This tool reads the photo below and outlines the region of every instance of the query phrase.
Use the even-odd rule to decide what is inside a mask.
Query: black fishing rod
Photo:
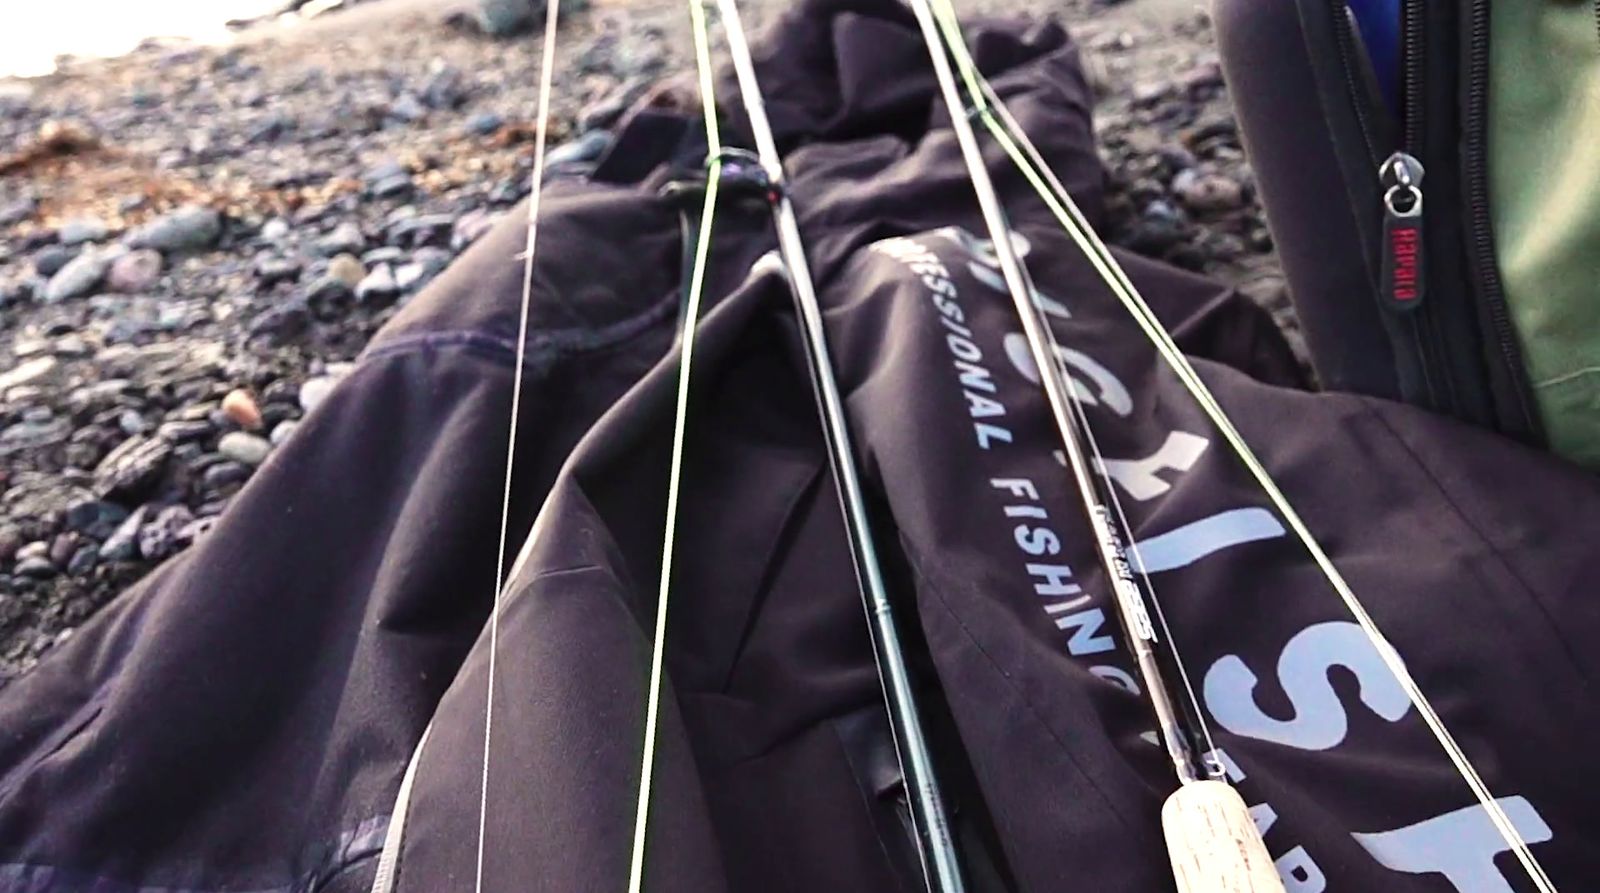
[[[784,186],[785,178],[738,10],[733,0],[716,0],[739,88],[757,147],[756,156],[769,186],[767,196],[799,322],[805,351],[869,630],[927,888],[932,893],[961,893],[965,888],[947,814],[936,779],[931,749],[925,734],[906,656],[899,636],[872,533],[839,387],[835,378],[820,307],[796,216]]]
[[[1053,338],[1034,300],[1031,282],[1012,245],[1010,228],[986,166],[930,0],[909,0],[920,26],[1008,292],[1013,300],[1062,442],[1075,484],[1094,535],[1095,548],[1110,585],[1112,599],[1146,697],[1155,716],[1159,736],[1180,785],[1163,806],[1162,818],[1170,859],[1179,888],[1186,893],[1283,893],[1283,885],[1243,799],[1223,780],[1204,776],[1157,657],[1155,629],[1147,607],[1154,599],[1136,576],[1125,552],[1126,537],[1110,507],[1116,503],[1102,461],[1098,475],[1090,461],[1092,435],[1055,356]]]

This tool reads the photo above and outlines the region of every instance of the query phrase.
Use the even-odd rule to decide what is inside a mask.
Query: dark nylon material
[[[492,570],[523,237],[521,221],[503,224],[404,312],[201,545],[139,585],[0,698],[0,887],[34,891],[364,890],[411,750],[430,720],[397,867],[399,891],[471,890],[476,848]],[[894,596],[936,721],[936,742],[967,846],[998,839],[988,857],[1022,890],[1170,890],[1156,810],[1171,785],[1142,703],[1111,679],[1128,661],[1099,637],[1116,636],[1080,507],[1072,502],[1039,389],[1006,357],[1018,324],[953,226],[978,230],[977,212],[915,33],[893,3],[808,3],[758,60],[789,159]],[[892,823],[881,821],[881,772],[862,764],[859,717],[881,701],[787,293],[763,257],[774,245],[759,209],[719,216],[693,390],[645,888],[652,891],[916,890]],[[670,356],[681,252],[675,210],[654,196],[666,170],[640,183],[564,185],[546,195],[512,521],[518,544],[545,502],[543,531],[508,587],[499,628],[486,890],[617,891],[626,885],[675,372]],[[1218,285],[1134,257],[1127,268],[1335,557],[1498,794],[1525,797],[1555,836],[1533,850],[1567,889],[1596,874],[1597,801],[1583,788],[1599,723],[1588,693],[1600,620],[1587,597],[1600,498],[1591,477],[1496,437],[1393,404],[1297,391],[1290,354],[1264,314]],[[1250,804],[1271,803],[1268,849],[1291,865],[1311,858],[1331,889],[1449,891],[1441,876],[1385,870],[1350,834],[1402,828],[1473,804],[1414,711],[1384,707],[1381,681],[1339,667],[1322,673],[1348,720],[1338,745],[1315,751],[1217,729]],[[1159,471],[1142,500],[1123,494],[1138,538],[1149,540],[1225,511],[1272,526],[1265,501],[1092,273],[995,153],[990,158],[1041,290],[1073,314],[1056,329],[1097,405],[1089,410],[1108,457],[1148,458],[1177,430],[1210,442],[1189,467]],[[1286,723],[1303,718],[1278,678],[1287,642],[1348,615],[1300,548],[1270,531],[1153,576],[1197,685],[1232,654],[1255,674],[1259,710]],[[1059,29],[975,31],[980,62],[1088,212],[1097,213],[1103,172],[1093,154],[1086,83]],[[1070,565],[1079,593],[1041,597],[1026,562]],[[695,122],[639,118],[661,163]],[[1027,556],[1022,521],[1057,533],[1060,555]],[[1063,607],[1108,611],[1103,629],[1058,628]],[[929,296],[944,271],[961,319]],[[1179,562],[1170,536],[1146,560]],[[985,375],[952,365],[971,346]],[[982,448],[975,422],[1005,430]],[[992,482],[1033,483],[1037,500]],[[921,249],[873,242],[913,234]],[[1029,503],[1048,519],[1004,513]]]

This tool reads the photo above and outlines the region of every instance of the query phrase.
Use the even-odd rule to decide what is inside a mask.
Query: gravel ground
[[[147,46],[125,58],[73,64],[51,77],[0,85],[0,176],[0,685],[28,667],[119,591],[195,541],[394,311],[528,191],[538,55],[534,38],[492,39],[418,0],[378,0],[289,29],[257,28],[231,49]],[[1054,9],[1081,39],[1099,92],[1098,127],[1112,178],[1112,241],[1237,284],[1293,330],[1281,279],[1230,114],[1205,14],[1191,2],[1070,0]],[[554,101],[552,171],[581,176],[586,159],[606,145],[610,121],[655,80],[692,66],[686,19],[678,2],[601,0],[566,17]],[[1031,8],[1025,0],[985,0],[962,9],[1013,14]],[[777,0],[744,3],[753,28],[784,7]]]

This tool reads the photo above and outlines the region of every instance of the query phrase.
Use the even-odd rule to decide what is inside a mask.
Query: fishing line
[[[747,113],[760,160],[771,187],[767,195],[799,327],[860,594],[897,760],[900,766],[910,820],[927,889],[933,893],[961,893],[964,889],[960,862],[936,777],[931,748],[922,727],[909,665],[900,640],[877,553],[840,390],[834,374],[821,311],[794,208],[786,189],[784,172],[737,7],[733,0],[717,0],[743,107]]]
[[[950,52],[962,71],[980,119],[1112,291],[1253,476],[1340,597],[1495,826],[1541,893],[1555,893],[1555,886],[1407,668],[1397,650],[1389,642],[1298,513],[1161,323],[1023,130],[977,68],[962,37],[950,0],[932,0]]]
[[[638,893],[641,889],[657,742],[657,734],[671,578],[675,548],[691,371],[723,158],[715,108],[715,88],[704,11],[699,0],[689,0],[690,12],[694,27],[694,42],[707,144],[712,154],[708,160],[708,177],[684,314],[677,384],[659,588],[646,701],[646,715],[628,886],[629,893]]]
[[[963,102],[937,16],[928,0],[911,1],[1001,272],[1021,322],[1085,512],[1094,532],[1094,543],[1132,657],[1179,784],[1162,806],[1162,824],[1172,871],[1181,891],[1249,890],[1281,893],[1284,889],[1249,810],[1237,792],[1223,780],[1200,778],[1191,735],[1182,728],[1156,656],[1154,630],[1146,607],[1149,601],[1129,566],[1123,538],[1103,490],[1114,490],[1102,463],[1099,476],[1091,469],[1077,411],[1040,310],[1039,299],[1013,246],[1003,207],[991,180],[970,119],[977,111]],[[963,74],[971,87],[971,73]]]
[[[508,542],[518,425],[520,412],[532,287],[532,266],[536,245],[548,126],[550,98],[553,90],[554,57],[560,0],[548,0],[542,51],[533,163],[528,210],[528,229],[523,255],[524,262],[511,401],[508,426],[506,462],[496,554],[495,578],[490,617],[490,634],[484,718],[484,737],[476,850],[474,891],[483,892],[492,727],[498,641],[498,625],[505,578],[504,571],[505,553]]]
[[[1151,579],[1116,486],[1109,482],[1104,491],[1122,529],[1128,533],[1127,550],[1132,554],[1134,569],[1150,596],[1149,605],[1153,610],[1186,700],[1188,716],[1195,725],[1203,745],[1194,756],[1201,764],[1208,776],[1218,779],[1225,774],[1211,729],[1186,669],[1186,665]],[[1109,467],[1083,406],[1085,400],[1079,394],[1077,382],[1071,376],[1063,376],[1072,397],[1071,405],[1102,474],[1110,475],[1103,470]],[[1047,321],[1041,320],[1042,326],[1048,337],[1053,353],[1059,352],[1060,347],[1055,333]]]

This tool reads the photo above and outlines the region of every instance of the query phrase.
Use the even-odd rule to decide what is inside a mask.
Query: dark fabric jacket
[[[694,147],[695,122],[658,109],[637,114],[591,182],[551,184],[536,262],[528,358],[514,369],[523,224],[503,224],[404,311],[200,544],[138,585],[0,698],[0,888],[34,891],[368,890],[383,858],[390,890],[473,890],[484,802],[484,890],[620,891],[627,881],[663,523],[682,250],[675,207],[656,193]],[[1134,685],[1104,584],[1008,300],[995,290],[973,198],[914,29],[893,3],[807,2],[763,44],[759,68],[785,146],[874,517],[974,890],[1170,890],[1157,812],[1173,783]],[[872,659],[793,318],[763,210],[730,206],[719,215],[692,392],[644,888],[653,891],[917,890]],[[1521,890],[1487,820],[1332,591],[1188,397],[996,151],[990,161],[1077,379],[1192,680],[1290,890]],[[1292,358],[1266,316],[1230,290],[1132,256],[1122,261],[1349,578],[1558,883],[1575,890],[1600,869],[1589,743],[1596,735],[1592,532],[1600,528],[1600,497],[1592,478],[1505,440],[1395,404],[1299,391]],[[1082,205],[1097,214],[1103,173],[1093,153],[1087,85],[1061,29],[981,26],[972,33],[981,63]],[[489,632],[511,383],[523,374],[507,581],[496,635]],[[493,732],[485,748],[486,691],[493,650]]]

